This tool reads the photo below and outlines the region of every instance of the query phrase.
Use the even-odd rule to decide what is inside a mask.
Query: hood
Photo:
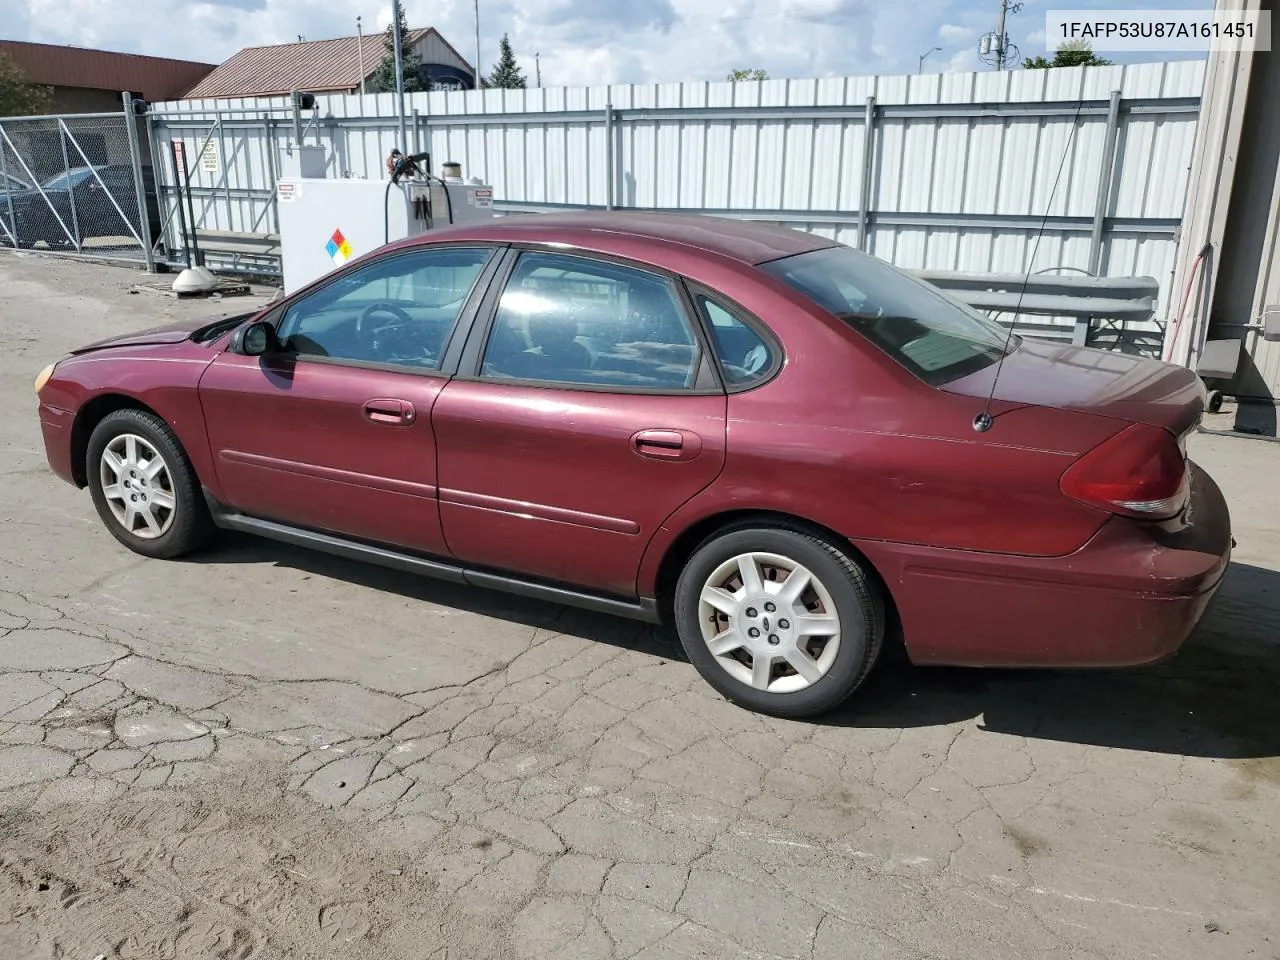
[[[986,399],[1000,366],[994,398],[1014,403],[1058,408],[1160,426],[1179,436],[1198,422],[1204,410],[1205,393],[1199,378],[1188,369],[1152,359],[1092,348],[1025,339],[999,365],[995,364],[943,387],[949,392]]]
[[[73,350],[71,354],[81,354],[107,348],[170,344],[180,343],[188,339],[192,333],[211,323],[207,317],[180,321],[98,341]]]

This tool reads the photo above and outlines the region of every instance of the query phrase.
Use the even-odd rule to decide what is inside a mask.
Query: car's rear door
[[[288,303],[278,313],[278,334],[284,349],[255,358],[224,352],[207,368],[199,389],[222,498],[233,508],[255,516],[444,555],[436,497],[436,450],[430,413],[448,377],[442,372],[454,334],[474,311],[492,268],[493,250],[484,246],[432,246],[393,254],[363,265]]]
[[[634,595],[637,570],[646,545],[663,520],[715,479],[724,463],[726,397],[713,371],[699,326],[692,322],[678,287],[669,277],[632,265],[580,255],[531,250],[510,254],[504,277],[492,287],[470,336],[458,376],[444,388],[431,414],[438,442],[440,505],[444,536],[453,555],[470,564],[517,572],[623,596]]]

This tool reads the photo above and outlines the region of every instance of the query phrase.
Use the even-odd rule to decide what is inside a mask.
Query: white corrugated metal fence
[[[691,83],[412,94],[407,97],[409,148],[430,151],[436,171],[447,160],[493,185],[500,211],[525,212],[572,207],[633,207],[686,210],[778,222],[831,236],[907,268],[1002,273],[1061,269],[1107,275],[1147,275],[1160,280],[1162,317],[1195,134],[1204,63],[1185,61],[1113,67],[728,83]],[[203,230],[258,234],[275,232],[273,185],[296,129],[287,98],[184,102],[153,105],[150,122],[153,152],[172,205],[168,141],[181,138],[190,169],[196,221]],[[317,97],[315,116],[304,116],[304,141],[328,147],[328,175],[382,178],[384,159],[399,138],[393,98],[387,95]]]

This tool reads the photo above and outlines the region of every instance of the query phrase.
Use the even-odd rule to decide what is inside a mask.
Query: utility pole
[[[402,44],[403,40],[400,25],[400,14],[401,10],[399,0],[392,0],[394,51],[394,59],[399,125],[399,147],[403,154],[407,155],[409,151],[407,140],[404,95],[403,60]]]
[[[1001,0],[996,30],[995,45],[996,68],[998,72],[1004,70],[1007,43],[1006,32],[1006,17],[1008,6],[1008,0]]]
[[[918,74],[923,72],[923,62],[932,52],[939,52],[943,49],[939,46],[935,46],[918,57],[918,68],[917,72]]]
[[[1018,48],[1010,43],[1006,30],[1007,15],[1019,13],[1024,4],[1018,0],[1000,0],[996,29],[992,32],[984,34],[979,39],[979,56],[983,62],[995,67],[999,71],[1005,70],[1011,61],[1016,61],[1019,54]]]
[[[366,84],[362,43],[363,39],[362,26],[362,18],[358,15],[356,20],[358,35],[358,57],[360,76],[360,92],[362,99],[366,92]]]
[[[475,19],[475,35],[476,51],[475,74],[475,90],[481,89],[481,60],[480,31],[478,5],[478,0],[473,0]]]
[[[540,62],[540,53],[535,52],[536,85],[537,87],[541,87]]]

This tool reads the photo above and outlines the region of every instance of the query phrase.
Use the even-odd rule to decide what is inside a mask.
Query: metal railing
[[[1155,319],[1160,285],[1154,277],[1098,277],[1085,274],[1068,275],[1043,272],[1029,275],[1017,274],[968,273],[924,270],[910,272],[976,309],[984,311],[1007,324],[1015,321],[1019,330],[1033,336],[1052,339],[1068,339],[1076,345],[1098,345],[1126,351],[1158,355],[1162,335],[1141,328]],[[1074,320],[1073,328],[1044,323],[1043,318],[1062,317]]]

